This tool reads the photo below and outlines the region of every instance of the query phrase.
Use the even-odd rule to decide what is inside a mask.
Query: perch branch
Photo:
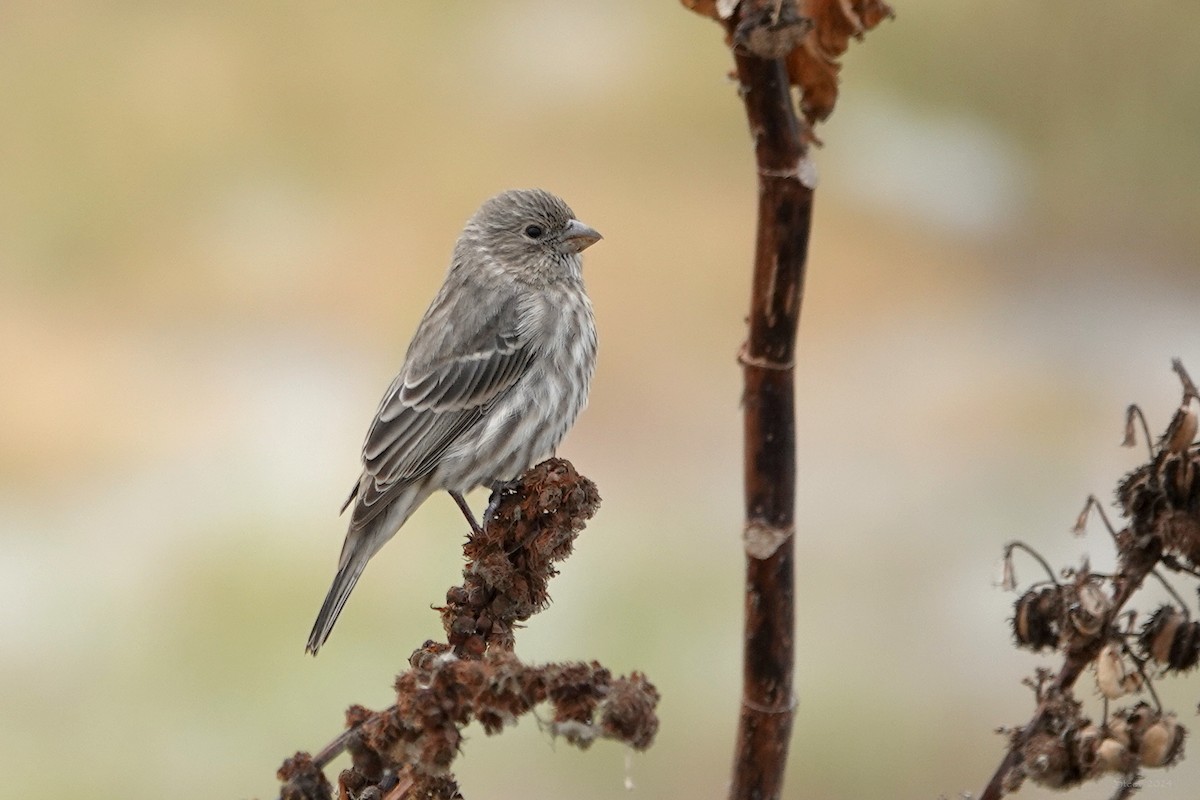
[[[332,800],[334,789],[321,771],[343,751],[350,754],[351,766],[338,776],[336,790],[339,800],[419,798],[449,800],[461,797],[450,768],[463,743],[463,727],[475,720],[491,735],[544,702],[553,708],[551,731],[583,749],[599,738],[620,741],[639,751],[649,747],[657,731],[657,689],[640,673],[617,677],[598,663],[573,662],[527,665],[514,654],[514,631],[549,603],[548,582],[558,573],[554,565],[570,555],[575,539],[599,506],[597,487],[562,459],[548,459],[499,492],[495,511],[481,530],[471,532],[463,549],[467,560],[463,584],[451,588],[440,611],[447,642],[427,642],[410,656],[408,668],[395,679],[396,703],[377,712],[355,705],[346,712],[346,730],[313,757],[301,752],[286,761],[277,774],[283,783],[279,800]]]

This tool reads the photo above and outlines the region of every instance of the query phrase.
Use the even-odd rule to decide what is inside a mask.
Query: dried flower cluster
[[[570,663],[527,666],[509,651],[491,651],[479,660],[456,657],[447,645],[430,643],[413,655],[411,669],[396,678],[397,705],[364,717],[358,729],[367,748],[379,754],[384,765],[413,765],[417,770],[434,776],[445,774],[458,751],[462,728],[473,719],[479,721],[487,733],[495,734],[542,702],[549,702],[554,711],[550,729],[574,744],[585,748],[598,738],[618,739],[640,750],[650,746],[658,726],[653,711],[659,694],[640,673],[615,680],[609,671],[596,663]]]
[[[549,604],[548,583],[557,573],[553,564],[570,556],[575,539],[599,506],[600,499],[595,484],[577,473],[569,462],[553,458],[532,468],[521,478],[520,485],[503,489],[489,523],[481,535],[471,535],[463,549],[467,562],[463,585],[450,589],[441,613],[448,640],[458,654],[477,657],[490,647],[512,650],[514,627]]]
[[[1038,651],[1049,649],[1061,653],[1063,664],[1057,675],[1042,670],[1032,682],[1038,706],[1029,724],[1008,730],[1009,751],[981,798],[993,800],[1018,789],[1027,778],[1045,787],[1065,789],[1112,773],[1121,776],[1116,797],[1127,797],[1137,789],[1141,769],[1171,766],[1181,758],[1187,732],[1174,713],[1161,707],[1152,681],[1161,675],[1189,670],[1200,662],[1200,623],[1191,621],[1188,605],[1159,571],[1160,567],[1190,579],[1200,577],[1200,448],[1194,443],[1200,422],[1200,395],[1179,361],[1172,363],[1183,384],[1183,400],[1164,434],[1150,449],[1148,461],[1125,477],[1117,488],[1116,501],[1126,526],[1115,531],[1095,498],[1090,498],[1075,527],[1081,533],[1089,513],[1095,508],[1111,534],[1117,553],[1117,571],[1110,576],[1092,571],[1086,561],[1080,569],[1056,573],[1025,543],[1013,542],[1005,550],[1005,585],[1014,589],[1012,560],[1015,550],[1026,551],[1040,562],[1049,578],[1028,588],[1015,603],[1012,625],[1016,646]],[[1175,601],[1157,608],[1138,629],[1138,612],[1127,607],[1148,576],[1156,577]],[[1074,693],[1075,682],[1086,669],[1092,670],[1104,708],[1098,725],[1086,716]],[[1140,409],[1131,405],[1127,415],[1126,445],[1134,445],[1133,422],[1140,418],[1148,446],[1151,440]],[[1110,710],[1110,702],[1144,692],[1150,700]]]
[[[462,742],[464,726],[477,720],[488,734],[496,733],[544,702],[552,708],[551,732],[584,749],[598,738],[614,739],[640,750],[649,747],[657,731],[657,689],[640,673],[618,678],[596,662],[526,665],[513,653],[513,629],[549,603],[548,582],[557,573],[553,565],[570,554],[574,540],[600,504],[596,486],[562,459],[551,459],[532,468],[516,482],[502,490],[482,532],[467,539],[463,585],[448,590],[446,606],[440,610],[448,642],[427,642],[410,656],[408,669],[395,678],[396,704],[377,712],[353,705],[346,714],[347,731],[314,759],[300,752],[281,767],[282,800],[328,800],[334,793],[320,769],[344,749],[350,754],[352,766],[340,774],[337,785],[338,800],[395,800],[399,798],[453,798],[461,796],[450,768]]]
[[[331,786],[312,757],[305,752],[298,752],[293,757],[286,760],[276,773],[283,786],[280,796],[281,800],[311,800],[331,798]]]
[[[1040,670],[1034,683],[1040,706],[1045,710],[1037,728],[1007,731],[1013,751],[1019,754],[1019,763],[1005,773],[1002,785],[1003,793],[1015,792],[1027,778],[1047,788],[1064,789],[1110,774],[1122,775],[1122,792],[1137,784],[1139,769],[1170,766],[1181,757],[1186,731],[1174,714],[1141,702],[1109,712],[1099,726],[1082,713],[1081,705],[1070,692],[1054,689],[1048,672]],[[1142,684],[1137,681],[1120,687],[1122,695],[1137,690]]]

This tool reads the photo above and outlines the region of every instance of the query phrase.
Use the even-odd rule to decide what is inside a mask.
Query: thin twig
[[[1123,641],[1120,646],[1123,652],[1134,664],[1141,678],[1143,683],[1153,700],[1157,711],[1161,713],[1163,709],[1162,704],[1155,690],[1151,681],[1144,668],[1144,661],[1139,658]]]
[[[1180,379],[1184,389],[1185,395],[1185,399],[1190,398],[1195,398],[1200,400],[1200,394],[1180,359],[1174,358],[1172,361],[1172,369],[1176,372]]]
[[[1005,558],[1010,557],[1011,553],[1014,549],[1019,549],[1025,552],[1036,560],[1048,574],[1050,582],[1057,586],[1058,584],[1055,574],[1047,561],[1031,547],[1020,541],[1013,541],[1005,546]]]
[[[313,757],[313,761],[318,769],[323,770],[327,765],[344,752],[350,739],[357,730],[357,725],[344,731],[332,740]]]
[[[1191,566],[1183,563],[1176,557],[1170,554],[1162,556],[1162,565],[1173,571],[1190,575],[1200,579],[1200,569]]]
[[[1168,593],[1176,602],[1182,611],[1185,620],[1190,620],[1190,613],[1185,602],[1173,587],[1157,569],[1151,571],[1151,575],[1156,578]]]
[[[1154,459],[1155,455],[1152,438],[1150,434],[1148,425],[1143,412],[1137,404],[1129,404],[1126,413],[1126,424],[1125,437],[1121,445],[1128,447],[1133,447],[1137,441],[1134,435],[1133,421],[1135,416],[1140,422],[1150,458]]]
[[[1084,507],[1079,516],[1073,529],[1076,534],[1080,534],[1084,532],[1088,515],[1090,511],[1095,510],[1100,517],[1111,537],[1116,541],[1117,535],[1116,530],[1109,520],[1105,511],[1094,494],[1090,494],[1088,497]]]

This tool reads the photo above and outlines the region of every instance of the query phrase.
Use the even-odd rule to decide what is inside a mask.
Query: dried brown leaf
[[[790,81],[801,89],[801,110],[810,124],[824,120],[831,114],[837,100],[838,76],[841,66],[837,59],[847,50],[851,37],[861,39],[864,33],[894,15],[890,6],[881,0],[803,0],[800,13],[812,21],[813,27],[802,44],[788,56],[787,65]]]

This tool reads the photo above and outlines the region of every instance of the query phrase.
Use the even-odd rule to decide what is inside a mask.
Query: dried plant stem
[[[354,726],[341,733],[332,740],[313,757],[313,761],[317,768],[322,770],[331,762],[345,751],[349,740],[357,730],[358,726]]]
[[[1046,690],[1039,692],[1042,698],[1032,718],[1022,729],[1022,739],[1040,728],[1050,712],[1053,699],[1073,686],[1083,672],[1097,657],[1106,641],[1101,637],[1096,637],[1090,646],[1069,652],[1066,656],[1063,665]],[[1116,587],[1108,617],[1109,624],[1118,618],[1124,606],[1152,571],[1161,554],[1161,550],[1155,546],[1152,552],[1140,553],[1141,557],[1123,564],[1115,579]],[[1021,754],[1019,746],[1011,746],[978,800],[1000,800],[1004,795],[1004,778],[1011,769],[1019,763]]]
[[[748,337],[738,358],[744,369],[744,468],[746,577],[742,699],[729,797],[733,800],[773,800],[780,797],[795,705],[792,683],[794,656],[794,546],[795,454],[794,361],[812,215],[814,177],[807,146],[817,141],[810,126],[829,117],[837,97],[839,59],[851,42],[893,14],[884,0],[805,4],[795,0],[681,0],[686,7],[721,24],[735,61],[736,75],[754,145],[759,192],[756,240]]]
[[[799,173],[805,150],[783,60],[767,60],[735,50],[736,72],[755,146],[759,193],[757,236],[748,338],[740,359],[744,369],[744,465],[747,555],[742,697],[730,799],[780,797],[795,705],[792,683],[794,643],[794,543],[795,438],[793,365],[812,209],[812,190],[801,183]]]
[[[1185,399],[1189,397],[1200,399],[1200,392],[1191,378],[1180,359],[1176,358],[1172,360],[1172,368],[1178,375],[1184,388],[1185,395]]]
[[[1047,574],[1050,583],[1057,585],[1058,581],[1053,570],[1047,561],[1036,551],[1024,543],[1019,541],[1014,541],[1005,546],[1006,558],[1010,556],[1012,551],[1019,549],[1037,561]]]

